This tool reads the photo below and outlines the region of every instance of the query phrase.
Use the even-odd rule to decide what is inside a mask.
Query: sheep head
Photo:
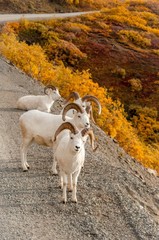
[[[78,104],[74,103],[70,103],[66,105],[63,110],[62,117],[63,121],[67,120],[66,119],[65,116],[66,118],[66,113],[71,109],[73,109],[77,111],[78,112],[83,113],[84,111]]]
[[[87,136],[91,137],[90,138],[91,146],[93,150],[94,151],[98,148],[94,146],[95,139],[94,134],[92,129],[85,128],[80,131],[71,123],[69,122],[64,122],[66,123],[62,123],[56,131],[54,137],[54,141],[56,141],[57,136],[64,130],[70,130],[70,140],[73,152],[79,152],[81,148],[85,143],[87,139]]]
[[[87,113],[81,106],[75,103],[71,103],[67,105],[66,105],[64,109],[63,108],[62,119],[64,122],[66,119],[66,114],[68,110],[72,109],[76,110],[73,115],[73,118],[72,118],[76,127],[80,129],[83,128],[88,127],[86,128],[90,127],[89,115]]]
[[[92,106],[90,105],[88,105],[85,110],[86,110],[87,114],[91,117],[90,118],[95,125],[95,121],[93,115]]]
[[[86,96],[82,97],[81,101],[82,99],[82,102],[92,102],[96,103],[96,104],[98,107],[98,114],[101,114],[101,105],[98,99],[99,98],[94,97],[96,96],[88,95],[84,95]],[[90,106],[88,104],[85,106]]]
[[[54,86],[50,85],[46,86],[44,89],[44,93],[49,96],[52,96],[50,97],[54,100],[59,100],[57,99],[61,98],[61,96],[58,90],[59,89]]]
[[[82,136],[80,131],[78,131],[76,127],[71,123],[70,122],[66,122],[66,123],[61,124],[59,128],[56,130],[54,138],[54,140],[55,142],[57,137],[61,132],[62,131],[67,129],[70,130],[69,138],[69,142],[67,142],[65,143],[67,144],[69,143],[68,148],[70,151],[75,153],[75,154],[81,150],[84,144]]]
[[[48,89],[54,90],[58,90],[57,89],[56,87],[51,85],[47,85],[44,89],[44,92],[47,96],[48,94]]]

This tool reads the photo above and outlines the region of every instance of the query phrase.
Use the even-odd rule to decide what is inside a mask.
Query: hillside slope
[[[62,12],[68,12],[77,11],[82,9],[86,11],[96,7],[90,7],[88,4],[83,6],[83,7],[67,4],[65,0],[29,0],[25,1],[15,0],[0,0],[0,13],[43,13]]]
[[[58,3],[61,1],[57,1],[41,0],[42,1],[36,0],[21,1],[19,0],[0,0],[0,13],[43,13],[60,12],[64,12],[73,10],[70,6],[62,4],[62,5]]]
[[[68,203],[64,206],[61,202],[61,191],[58,186],[59,179],[55,176],[51,176],[49,172],[52,162],[52,154],[51,149],[42,147],[32,146],[29,151],[28,158],[31,168],[28,173],[23,173],[20,164],[20,158],[19,149],[21,140],[18,122],[19,116],[23,113],[15,109],[17,99],[21,96],[28,94],[36,94],[44,92],[42,87],[35,81],[1,58],[0,61],[0,146],[0,184],[1,188],[0,201],[0,220],[1,224],[0,229],[1,240],[8,239],[16,240],[21,239],[38,239],[49,240],[56,239],[64,240],[68,239],[89,240],[137,240],[141,239],[146,240],[159,240],[159,178],[150,173],[120,148],[117,142],[115,142],[96,126],[93,127],[99,143],[99,149],[93,154],[88,144],[87,147],[86,162],[79,179],[77,195],[78,199],[78,204],[71,204],[69,195]],[[55,106],[55,113],[59,113],[59,109]]]

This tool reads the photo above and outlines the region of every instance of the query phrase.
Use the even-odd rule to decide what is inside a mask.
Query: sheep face
[[[61,98],[61,96],[58,89],[54,90],[50,88],[49,87],[46,91],[46,94],[51,97],[54,101],[59,100],[57,99]]]
[[[86,108],[86,102],[84,102],[80,99],[82,98],[80,98],[74,101],[74,102],[79,105],[85,110]]]
[[[83,150],[83,145],[84,145],[86,140],[83,136],[82,138],[80,131],[79,133],[75,134],[70,133],[69,136],[69,144],[68,144],[70,147],[70,151],[74,153],[75,154],[79,153],[81,150],[82,148]]]
[[[85,111],[82,113],[78,112],[74,112],[74,117],[73,117],[75,125],[78,126],[76,127],[80,129],[83,128],[89,128],[90,126],[89,116]]]
[[[52,92],[52,98],[55,100],[59,100],[57,99],[61,98],[61,96],[58,90],[58,89],[54,90]]]

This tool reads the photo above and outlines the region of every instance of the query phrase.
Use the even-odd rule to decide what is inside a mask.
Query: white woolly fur
[[[23,170],[23,171],[27,171],[29,167],[28,163],[27,162],[27,153],[29,145],[33,142],[35,142],[40,145],[43,145],[49,147],[53,147],[53,142],[52,140],[54,137],[55,132],[60,125],[66,120],[73,124],[79,129],[85,128],[86,127],[90,127],[89,117],[88,117],[87,113],[76,104],[72,103],[69,103],[65,108],[63,115],[56,115],[44,112],[42,112],[38,110],[31,110],[22,114],[19,121],[20,121],[20,126],[22,135],[21,154],[21,162]],[[67,111],[72,108],[73,108],[77,111],[72,118],[65,116]],[[57,173],[56,169],[53,173]],[[56,168],[56,164],[55,162],[55,166]]]
[[[76,203],[77,202],[77,198],[76,194],[77,190],[77,184],[79,173],[80,175],[81,168],[85,159],[85,145],[87,138],[89,130],[87,129],[80,130],[80,131],[76,129],[73,133],[73,131],[64,131],[65,133],[63,134],[58,138],[58,134],[65,129],[67,129],[67,126],[65,127],[61,126],[63,125],[71,125],[75,130],[75,127],[70,123],[64,123],[59,127],[55,135],[57,138],[55,139],[56,145],[54,155],[59,167],[60,173],[60,179],[61,187],[63,190],[63,198],[62,196],[63,203],[67,203],[67,184],[70,191],[71,189],[72,193],[72,201]],[[60,131],[58,130],[62,127]]]
[[[24,96],[18,99],[17,104],[17,108],[23,110],[30,110],[35,109],[46,112],[50,112],[51,110],[51,108],[55,101],[62,97],[61,96],[57,88],[56,88],[52,86],[48,86],[44,89],[45,95],[30,95]]]

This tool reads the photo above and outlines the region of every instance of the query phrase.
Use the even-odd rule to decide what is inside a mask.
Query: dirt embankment
[[[0,235],[1,240],[22,240],[26,239],[37,240],[50,240],[54,239],[61,240],[75,239],[82,240],[137,240],[141,239],[146,240],[159,240],[159,178],[151,174],[132,158],[125,153],[113,139],[103,133],[98,127],[94,126],[94,130],[99,142],[99,149],[93,154],[88,143],[87,147],[86,160],[79,179],[77,191],[78,203],[76,204],[71,203],[69,194],[67,205],[61,204],[61,191],[59,188],[59,180],[58,176],[51,176],[49,171],[52,163],[52,153],[51,149],[34,145],[30,147],[28,154],[28,159],[31,169],[24,173],[21,168],[19,151],[21,140],[20,131],[18,121],[22,112],[16,109],[16,102],[19,97],[28,94],[38,94],[43,92],[42,87],[35,81],[31,79],[3,59],[0,59],[0,184],[1,188],[0,195]],[[60,112],[55,104],[54,110],[56,113]]]

